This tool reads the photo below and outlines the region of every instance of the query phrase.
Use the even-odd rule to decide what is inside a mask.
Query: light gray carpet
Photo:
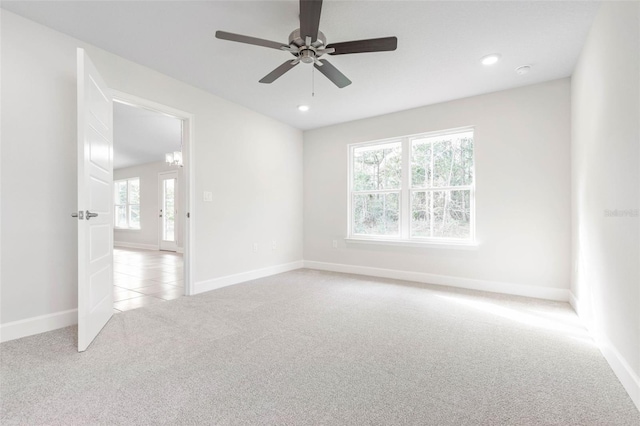
[[[1,425],[173,424],[386,425],[640,425],[640,414],[567,304],[548,302],[349,275],[300,270],[115,315],[86,353],[77,354],[75,326],[1,344]]]

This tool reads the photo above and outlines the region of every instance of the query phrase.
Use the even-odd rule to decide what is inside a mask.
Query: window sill
[[[114,227],[114,230],[121,231],[141,232],[141,228],[126,228]]]
[[[479,246],[477,242],[455,242],[451,241],[435,242],[431,241],[427,242],[418,241],[398,240],[371,239],[365,238],[355,238],[345,238],[345,242],[348,244],[364,244],[388,246],[423,248],[448,249],[457,250],[478,250]]]

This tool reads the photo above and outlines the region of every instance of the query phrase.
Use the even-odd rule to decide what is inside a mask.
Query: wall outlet
[[[332,243],[332,247],[335,248],[333,249],[338,248],[338,240],[333,240]]]
[[[211,202],[213,201],[212,196],[212,192],[208,191],[204,191],[203,194],[203,201],[206,202]]]
[[[272,240],[272,250],[276,250],[277,248],[277,242],[276,240]]]
[[[252,249],[254,253],[257,253],[258,251],[258,243],[256,242],[254,242],[252,246]]]

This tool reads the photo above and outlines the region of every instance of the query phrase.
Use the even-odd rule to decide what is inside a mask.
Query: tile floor
[[[114,251],[114,313],[138,308],[178,298],[184,295],[183,271],[183,259],[182,254],[173,252],[132,249],[117,247]]]

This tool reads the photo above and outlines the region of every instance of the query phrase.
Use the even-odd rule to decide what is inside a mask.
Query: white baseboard
[[[580,313],[579,311],[580,309],[577,297],[575,295],[572,291],[569,291],[569,303],[577,314],[579,315]]]
[[[628,363],[611,342],[603,336],[598,337],[594,336],[595,341],[606,360],[623,386],[638,409],[640,411],[640,377],[636,374]]]
[[[640,377],[634,371],[629,364],[609,339],[601,333],[596,332],[592,327],[592,324],[586,316],[587,314],[583,308],[583,306],[572,291],[570,294],[570,303],[589,332],[591,336],[611,368],[623,386],[638,409],[640,411]]]
[[[50,331],[61,328],[77,324],[77,309],[74,309],[7,323],[0,325],[0,342],[8,341]],[[292,262],[292,263],[277,265],[266,268],[260,269],[199,282],[195,284],[195,294],[247,281],[294,270],[299,269],[303,267],[303,261]]]
[[[565,302],[569,301],[569,290],[545,287],[541,287],[465,278],[417,272],[361,266],[311,261],[304,261],[305,268],[370,276],[411,281],[423,283],[499,293]]]
[[[41,333],[77,324],[78,316],[77,309],[69,310],[7,323],[0,325],[0,342],[4,342]]]
[[[119,247],[130,248],[148,250],[155,250],[155,251],[159,250],[159,246],[156,244],[157,245],[151,244],[143,244],[126,242],[118,241],[114,241],[114,246]]]
[[[198,282],[195,283],[195,290],[194,294],[197,294],[232,285],[244,282],[277,274],[299,269],[304,267],[304,261],[297,261],[289,263],[277,265],[269,267],[226,276]]]

